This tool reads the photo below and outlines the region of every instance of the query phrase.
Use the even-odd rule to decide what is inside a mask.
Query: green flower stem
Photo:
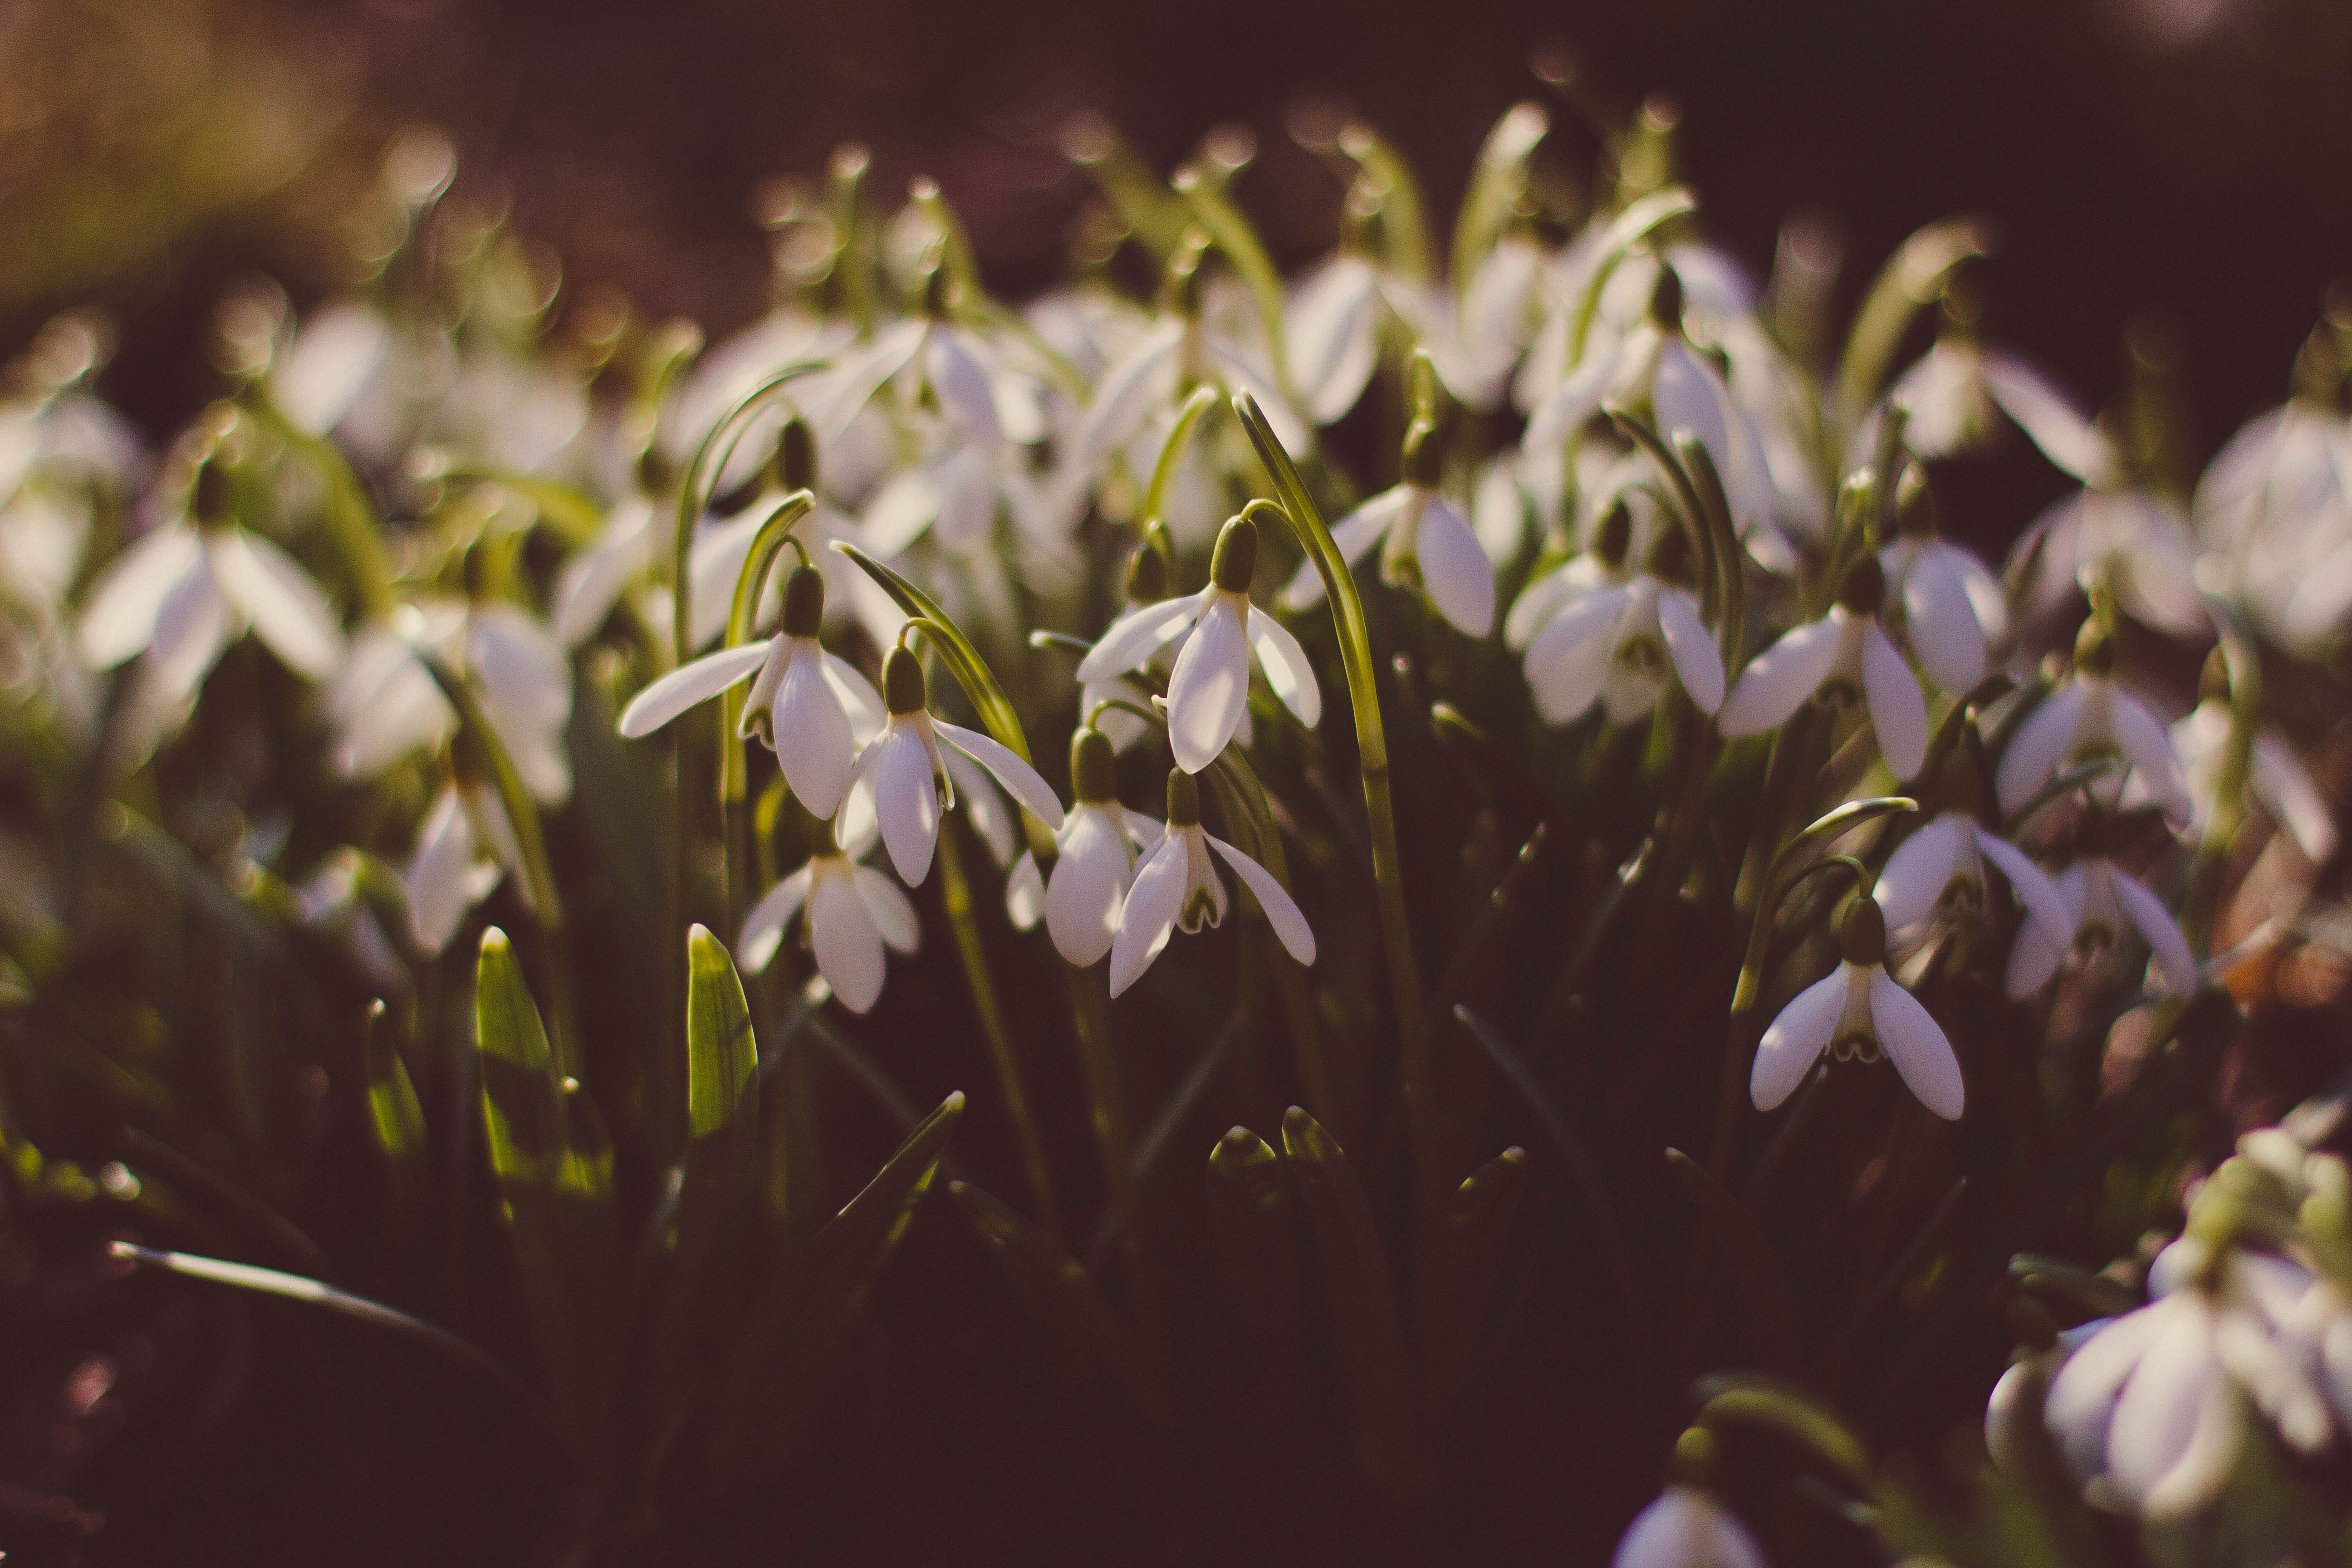
[[[538,809],[467,682],[436,656],[420,649],[417,655],[459,716],[462,742],[470,742],[487,761],[497,795],[514,832],[534,921],[544,938],[545,987],[551,1008],[550,1030],[558,1072],[576,1079],[582,1068],[561,893],[544,840]]]
[[[309,434],[291,424],[257,385],[247,390],[243,405],[269,431],[305,457],[317,468],[327,488],[326,522],[350,576],[361,611],[369,621],[387,622],[399,605],[379,523],[364,489],[341,450],[331,439]]]
[[[1171,185],[1186,202],[1193,217],[1243,279],[1254,297],[1267,340],[1276,388],[1285,399],[1296,403],[1297,396],[1290,374],[1284,331],[1285,294],[1280,276],[1255,229],[1244,216],[1193,166],[1179,169]]]
[[[1381,228],[1390,267],[1415,282],[1426,282],[1433,271],[1432,250],[1421,193],[1407,162],[1365,124],[1353,122],[1341,129],[1337,144],[1339,151],[1353,161],[1380,193]]]
[[[1178,417],[1158,458],[1136,521],[1139,531],[1146,531],[1161,518],[1166,492],[1182,457],[1205,415],[1216,404],[1217,393],[1206,384],[1195,387],[1180,410]]]
[[[2229,680],[2230,725],[2209,819],[2190,865],[2181,909],[2181,925],[2194,952],[2210,955],[2229,850],[2246,817],[2245,805],[2257,727],[2263,702],[2263,676],[2259,649],[2253,638],[2225,605],[2209,600],[2208,608],[2220,632]]]
[[[1104,1171],[1108,1222],[1132,1241],[1137,1240],[1133,1142],[1109,1025],[1107,994],[1095,973],[1063,963],[1073,1015],[1081,1068],[1088,1086],[1095,1133]]]
[[[772,374],[734,404],[699,441],[680,487],[673,542],[672,582],[672,655],[676,665],[684,665],[692,657],[690,554],[695,524],[709,498],[703,492],[706,482],[716,478],[710,460],[723,437],[740,440],[741,425],[794,379],[824,368],[823,362],[803,361]],[[723,458],[716,471],[724,472]]]
[[[1696,212],[1696,201],[1685,188],[1672,185],[1632,203],[1612,219],[1600,244],[1598,260],[1578,304],[1572,328],[1569,363],[1571,368],[1582,364],[1591,326],[1608,280],[1633,247],[1667,223]]]
[[[748,765],[745,743],[739,734],[747,691],[740,683],[723,693],[718,735],[718,789],[725,841],[724,931],[730,937],[740,931],[754,875],[751,814],[748,808]],[[800,489],[779,499],[759,528],[735,587],[722,647],[730,648],[751,642],[759,605],[774,560],[791,539],[793,529],[812,511],[815,500],[810,491]]]
[[[1303,481],[1250,394],[1236,394],[1233,404],[1283,503],[1253,500],[1244,515],[1265,510],[1283,518],[1317,566],[1331,605],[1353,711],[1384,946],[1400,1040],[1400,1065],[1404,1110],[1419,1189],[1432,1213],[1443,1201],[1448,1184],[1441,1161],[1441,1123],[1424,994],[1412,946],[1395,822],[1389,763],[1369,628],[1354,578]]]
[[[1058,1237],[1065,1234],[1049,1166],[1027,1097],[1017,1057],[989,968],[955,818],[942,819],[938,844],[943,906],[954,933],[958,954],[1013,1128],[1040,1225]]]
[[[1857,426],[1876,396],[1915,312],[1940,299],[1955,269],[1967,260],[1986,254],[1990,241],[1973,219],[1949,219],[1926,226],[1911,236],[1883,268],[1856,317],[1837,373],[1838,405],[1850,424]]]

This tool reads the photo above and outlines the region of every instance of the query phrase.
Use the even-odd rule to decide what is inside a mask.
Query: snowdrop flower
[[[1144,854],[1122,904],[1110,949],[1109,993],[1114,998],[1129,989],[1152,963],[1177,928],[1190,933],[1220,924],[1228,906],[1228,894],[1214,868],[1212,851],[1223,858],[1256,899],[1278,940],[1297,963],[1311,966],[1317,954],[1313,932],[1293,900],[1270,873],[1251,858],[1205,830],[1201,824],[1198,783],[1181,767],[1170,773],[1167,788],[1168,820],[1160,840]]]
[[[1988,1399],[1984,1430],[1988,1451],[1997,1467],[2006,1475],[2021,1479],[2032,1474],[2035,1438],[2042,1423],[2041,1407],[2045,1402],[2051,1379],[2074,1352],[2105,1328],[2114,1320],[2102,1317],[2055,1333],[2046,1344],[2017,1357],[1997,1381]]]
[[[1072,737],[1071,763],[1076,803],[1056,836],[1058,853],[1049,875],[1041,879],[1034,857],[1024,852],[1013,868],[1007,889],[1008,908],[1017,927],[1029,930],[1042,915],[1055,947],[1069,963],[1089,967],[1109,952],[1132,876],[1138,848],[1149,848],[1159,838],[1160,826],[1139,814],[1129,811],[1116,798],[1114,749],[1102,731],[1084,726]]]
[[[1274,387],[1274,378],[1253,353],[1204,322],[1197,253],[1181,250],[1171,265],[1163,320],[1136,338],[1098,379],[1075,443],[1076,458],[1086,473],[1098,475],[1113,453],[1125,447],[1158,411],[1172,407],[1192,386],[1207,384],[1228,395],[1246,391],[1257,401],[1278,441],[1295,457],[1312,450],[1311,431]]]
[[[1958,1120],[1964,1107],[1964,1086],[1958,1062],[1946,1036],[1924,1007],[1885,972],[1885,920],[1876,900],[1865,893],[1850,905],[1841,929],[1842,960],[1837,969],[1794,997],[1767,1028],[1759,1046],[1751,1074],[1751,1099],[1759,1110],[1770,1111],[1789,1098],[1825,1051],[1835,1060],[1875,1061],[1882,1052],[1892,1059],[1905,1085],[1929,1111],[1945,1120]]]
[[[1878,624],[1885,590],[1885,574],[1876,558],[1865,555],[1849,567],[1836,604],[1823,619],[1791,630],[1750,661],[1724,703],[1717,722],[1726,737],[1761,734],[1783,722],[1817,692],[1834,705],[1862,698],[1887,765],[1898,780],[1911,779],[1924,763],[1928,738],[1927,707],[1915,675]]]
[[[1995,409],[2011,418],[2054,466],[2089,486],[2113,482],[2117,466],[2112,449],[2089,419],[2034,368],[2014,355],[1985,349],[1970,331],[1941,334],[1927,353],[1898,378],[1888,397],[1908,410],[1903,439],[1910,450],[1925,460],[1952,457],[1982,443],[1989,437]],[[1870,448],[1867,431],[1859,449]]]
[[[1355,224],[1356,203],[1351,190],[1347,233],[1341,251],[1306,278],[1293,292],[1285,313],[1284,338],[1286,360],[1307,416],[1318,426],[1335,423],[1356,405],[1377,364],[1386,274],[1361,248]]]
[[[2005,635],[2007,620],[2006,596],[2000,584],[1972,552],[1942,540],[1937,533],[1932,498],[1916,468],[1904,477],[1897,537],[1878,552],[1889,590],[1901,607],[1906,638],[1931,680],[1944,692],[1956,695],[1969,692],[1985,678],[1989,647]]]
[[[1496,595],[1493,566],[1467,520],[1442,492],[1442,448],[1432,428],[1417,422],[1404,443],[1403,476],[1398,484],[1367,500],[1332,527],[1333,541],[1351,568],[1377,542],[1381,542],[1381,571],[1384,582],[1421,589],[1454,628],[1470,637],[1485,637],[1493,626]],[[1296,612],[1307,610],[1323,599],[1325,590],[1318,564],[1311,559],[1302,563],[1281,597],[1284,608]]]
[[[467,913],[510,872],[527,907],[531,900],[516,833],[501,801],[476,766],[460,756],[451,778],[436,796],[425,819],[403,880],[407,895],[411,932],[419,949],[436,956],[446,946]]]
[[[1903,841],[1889,858],[1873,892],[1890,930],[1902,932],[1940,912],[1969,919],[1984,909],[1989,887],[1983,867],[1988,860],[2005,876],[2028,916],[2053,931],[2066,929],[2074,917],[2051,879],[2029,857],[1960,811],[1944,812]]]
[[[2149,1275],[2158,1299],[2107,1322],[2068,1358],[2050,1384],[2044,1418],[2091,1500],[2164,1518],[2193,1512],[2217,1497],[2242,1450],[2251,1401],[2283,1414],[2289,1439],[2326,1436],[2324,1406],[2313,1434],[2294,1361],[2297,1352],[2281,1330],[2295,1320],[2312,1284],[2306,1272],[2290,1262],[2230,1248],[2215,1265],[2200,1240],[2183,1239],[2160,1255]]]
[[[1660,268],[1648,317],[1611,349],[1596,347],[1569,378],[1531,409],[1521,447],[1530,458],[1560,447],[1606,405],[1649,401],[1659,435],[1669,437],[1685,429],[1700,440],[1718,473],[1735,523],[1761,563],[1774,568],[1795,559],[1774,522],[1778,500],[1758,435],[1748,414],[1737,404],[1713,360],[1694,349],[1683,334],[1683,287],[1674,268]]]
[[[2025,599],[2032,609],[2044,614],[2062,606],[2077,588],[2085,595],[2102,587],[2113,595],[2117,607],[2143,625],[2175,636],[2204,633],[2210,626],[2195,578],[2195,545],[2185,518],[2171,500],[2139,489],[2092,487],[2067,497],[2048,509],[2018,542],[2011,554],[2011,571],[2024,573]]]
[[[990,453],[1008,440],[1027,443],[1044,438],[1043,411],[1014,384],[988,342],[950,319],[940,294],[948,284],[942,268],[929,275],[921,312],[878,331],[868,345],[845,352],[808,392],[806,405],[822,447],[842,434],[877,392],[910,371],[909,401],[935,405],[960,439]]]
[[[226,647],[250,628],[288,667],[314,682],[331,678],[345,655],[344,638],[324,594],[299,565],[276,546],[235,524],[229,476],[209,461],[197,469],[192,516],[164,524],[131,547],[98,579],[79,623],[79,642],[83,656],[96,668],[110,668],[144,651],[168,702],[192,696]]]
[[[571,769],[563,734],[572,709],[572,670],[563,649],[533,616],[512,604],[438,598],[401,608],[392,624],[364,626],[352,639],[350,656],[329,689],[325,705],[336,733],[331,753],[336,770],[345,778],[372,778],[414,752],[436,750],[457,729],[457,715],[418,656],[419,647],[430,649],[474,686],[489,725],[530,794],[544,804],[560,804],[571,792]]]
[[[2119,688],[2114,678],[2116,653],[2113,638],[2095,620],[2086,622],[2078,637],[2072,676],[2021,723],[2003,752],[1996,773],[1996,791],[2003,815],[2014,814],[2044,782],[2064,768],[2105,757],[2120,757],[2128,777],[2161,805],[2167,819],[2177,830],[2188,826],[2194,813],[2186,778],[2163,724],[2139,698]],[[2095,791],[2111,808],[2120,799],[2126,777],[2104,780]]]
[[[644,580],[666,540],[662,508],[644,489],[634,489],[610,510],[595,541],[569,556],[556,576],[551,602],[553,629],[565,648],[575,648],[589,639],[604,623],[629,587]],[[702,611],[698,595],[693,609]]]
[[[957,752],[983,768],[1023,806],[1055,832],[1065,825],[1062,809],[1051,788],[1027,762],[991,737],[937,718],[928,710],[928,682],[919,659],[903,645],[892,647],[884,665],[884,691],[888,710],[887,724],[858,752],[844,803],[841,830],[844,842],[857,843],[877,827],[894,868],[910,888],[926,878],[935,847],[940,811],[955,803],[955,792],[949,753]]]
[[[2259,729],[2253,738],[2246,786],[2252,800],[2285,828],[2305,857],[2317,866],[2333,857],[2339,840],[2332,809],[2294,751],[2273,731]],[[2181,760],[2195,809],[2190,834],[2200,837],[2221,787],[2232,721],[2223,656],[2218,647],[2207,660],[2197,709],[2170,727],[2169,737],[2175,752]]]
[[[2221,557],[2230,586],[2268,629],[2307,651],[2323,642],[2339,625],[2345,546],[2352,542],[2352,432],[2329,392],[2314,385],[2246,425],[2216,456],[2199,483],[2192,503],[2192,517],[2201,540]]]
[[[1638,1514],[1621,1539],[1611,1568],[1769,1568],[1762,1552],[1741,1522],[1702,1489],[1678,1483],[1668,1487]]]
[[[1625,724],[1651,712],[1665,687],[1669,667],[1700,710],[1713,715],[1724,702],[1726,678],[1717,647],[1691,593],[1649,572],[1628,574],[1623,569],[1627,515],[1622,508],[1612,513],[1592,553],[1602,583],[1569,604],[1534,636],[1527,648],[1523,666],[1539,712],[1549,723],[1570,723],[1599,700],[1612,724]]]
[[[2009,995],[2019,1000],[2032,994],[2049,982],[2072,952],[2092,961],[2115,944],[2126,928],[2137,931],[2150,947],[2158,978],[2167,992],[2186,997],[2198,990],[2199,971],[2191,951],[2174,917],[2152,891],[2107,858],[2108,823],[2105,812],[2092,806],[2078,824],[2077,861],[2055,879],[2055,889],[2064,908],[2063,917],[2054,921],[2036,910],[2021,927],[2012,948],[2005,983]]]
[[[327,304],[310,313],[266,374],[266,387],[270,402],[297,429],[314,437],[325,437],[340,426],[383,376],[393,345],[392,329],[381,314],[366,304],[347,300]]]
[[[1167,698],[1169,740],[1180,768],[1193,773],[1207,766],[1232,739],[1245,712],[1249,667],[1253,655],[1276,695],[1310,729],[1320,721],[1320,695],[1313,669],[1295,637],[1268,614],[1255,610],[1248,596],[1256,560],[1258,538],[1255,521],[1244,514],[1227,521],[1212,554],[1211,583],[1197,595],[1140,606],[1114,622],[1078,667],[1081,681],[1101,680],[1140,666],[1180,633],[1192,630],[1171,672]]]
[[[813,565],[795,568],[787,580],[782,630],[766,642],[723,649],[669,672],[640,692],[620,717],[619,733],[630,739],[648,734],[694,706],[751,678],[754,680],[741,716],[739,736],[758,735],[776,754],[788,785],[811,814],[821,818],[835,815],[848,786],[859,743],[883,727],[882,703],[870,684],[849,665],[824,649],[818,641],[824,599],[823,578]]]
[[[837,541],[856,544],[886,559],[897,554],[897,546],[879,547],[823,489],[814,437],[808,423],[796,416],[782,426],[765,492],[728,519],[706,519],[689,547],[690,636],[698,647],[720,636],[731,613],[736,586],[760,531],[785,495],[803,489],[812,492],[813,507],[792,529],[824,578],[828,604],[845,605],[878,645],[888,643],[903,616],[883,589],[830,545]],[[772,574],[753,617],[756,625],[768,626],[782,606],[778,581]]]
[[[853,1013],[866,1014],[879,998],[886,974],[886,948],[908,955],[919,948],[920,924],[909,900],[882,873],[858,862],[873,842],[870,832],[862,843],[815,856],[769,890],[746,916],[736,950],[746,971],[761,973],[773,959],[795,914],[805,914],[802,939],[813,951],[819,971],[837,999]]]
[[[1129,679],[1125,671],[1082,680],[1078,711],[1108,738],[1115,751],[1122,753],[1151,731],[1151,726],[1139,715],[1113,709],[1096,713],[1098,705],[1110,701],[1144,702],[1150,693]],[[1137,547],[1129,563],[1125,597],[1130,614],[1167,601],[1168,558],[1149,540]],[[1246,712],[1236,735],[1247,744],[1250,731]],[[1156,655],[1156,650],[1137,662],[1138,669]]]

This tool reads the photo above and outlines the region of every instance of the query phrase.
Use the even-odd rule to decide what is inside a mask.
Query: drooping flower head
[[[1889,769],[1899,781],[1914,777],[1925,761],[1928,737],[1926,702],[1910,668],[1878,624],[1886,587],[1885,570],[1874,557],[1864,555],[1847,570],[1836,603],[1825,617],[1790,631],[1749,663],[1725,701],[1718,722],[1724,735],[1734,737],[1760,733],[1782,723],[1816,693],[1833,706],[1863,700]]]
[[[910,954],[919,948],[920,923],[908,897],[881,872],[858,862],[875,841],[869,832],[862,841],[852,839],[817,854],[771,889],[747,915],[736,949],[749,973],[761,973],[774,958],[795,915],[804,915],[801,933],[836,998],[853,1013],[866,1013],[878,1001],[886,973],[885,949]]]
[[[2095,784],[2094,795],[2113,809],[2128,784],[2135,784],[2162,806],[2167,819],[2177,830],[2189,824],[2194,813],[2185,776],[2163,725],[2140,698],[2121,688],[2116,679],[2116,652],[2112,636],[2095,618],[2086,621],[2078,635],[2072,674],[2018,728],[2002,754],[1996,774],[1996,789],[2003,814],[2014,814],[2042,784],[2064,768],[2105,758],[2118,758],[2125,766]]]
[[[1145,854],[1125,899],[1111,947],[1110,994],[1120,995],[1147,970],[1178,928],[1188,933],[1220,924],[1228,906],[1228,894],[1215,869],[1212,854],[1223,858],[1256,899],[1269,924],[1294,960],[1311,966],[1317,954],[1314,936],[1300,910],[1277,880],[1254,859],[1205,830],[1201,822],[1198,782],[1180,767],[1171,772],[1167,786],[1168,821],[1160,840]]]
[[[1443,492],[1443,448],[1435,426],[1417,420],[1406,437],[1401,482],[1370,499],[1332,527],[1333,541],[1350,567],[1377,542],[1381,545],[1381,568],[1383,581],[1421,591],[1446,619],[1466,637],[1484,637],[1492,628],[1496,596],[1493,567],[1469,521]],[[1283,606],[1296,612],[1320,602],[1325,590],[1317,563],[1304,561],[1283,594]]]
[[[1604,584],[1570,600],[1528,643],[1523,665],[1538,710],[1549,722],[1566,723],[1580,717],[1598,699],[1612,723],[1626,724],[1651,712],[1673,672],[1698,709],[1712,715],[1724,702],[1725,679],[1720,653],[1691,592],[1656,572],[1626,573],[1623,563],[1630,531],[1629,513],[1619,506],[1604,520],[1592,552]],[[1677,531],[1661,539],[1661,572],[1682,547]]]
[[[2113,825],[2106,812],[2095,805],[2085,808],[2076,822],[2076,862],[2054,880],[2061,908],[2055,918],[2032,910],[2017,934],[2005,980],[2010,996],[2021,999],[2042,989],[2072,956],[2088,966],[2116,947],[2127,931],[2136,931],[2149,946],[2158,984],[2168,993],[2186,996],[2196,992],[2200,973],[2184,933],[2161,900],[2141,881],[2115,865],[2110,857]]]
[[[1878,552],[1889,592],[1901,608],[1904,634],[1925,671],[1940,689],[1954,696],[1970,691],[1986,675],[1989,647],[2004,635],[2007,625],[2006,596],[2000,582],[1971,552],[1939,537],[1932,495],[1919,468],[1907,468],[1898,487],[1897,537]]]
[[[1008,907],[1016,923],[1026,930],[1042,915],[1054,943],[1066,961],[1084,968],[1109,952],[1139,848],[1156,843],[1160,828],[1149,818],[1127,809],[1117,798],[1113,745],[1103,732],[1088,725],[1075,732],[1070,750],[1075,804],[1056,836],[1058,853],[1049,875],[1041,879],[1034,858],[1025,852],[1014,867],[1007,887]]]
[[[1751,1073],[1751,1099],[1759,1110],[1774,1110],[1791,1094],[1824,1053],[1836,1060],[1875,1061],[1882,1054],[1892,1059],[1904,1083],[1928,1110],[1946,1120],[1958,1120],[1965,1105],[1964,1086],[1957,1059],[1946,1037],[1927,1010],[1885,971],[1885,921],[1878,904],[1866,893],[1851,903],[1840,930],[1842,960],[1834,972],[1794,997],[1767,1028],[1759,1046]]]

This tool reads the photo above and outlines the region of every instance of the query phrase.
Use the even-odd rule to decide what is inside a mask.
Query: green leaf
[[[1496,1363],[1492,1337],[1496,1305],[1510,1255],[1508,1247],[1526,1187],[1528,1155],[1516,1145],[1501,1152],[1460,1184],[1432,1238],[1436,1262],[1417,1276],[1430,1282],[1431,1296],[1415,1323],[1415,1350],[1420,1353],[1431,1409],[1442,1420],[1457,1417],[1475,1391],[1481,1372]]]
[[[1596,262],[1579,303],[1571,337],[1570,367],[1581,364],[1591,324],[1608,280],[1633,246],[1667,223],[1694,213],[1697,205],[1687,189],[1672,185],[1636,201],[1618,213],[1598,243]]]
[[[1289,1178],[1275,1151],[1260,1137],[1244,1127],[1234,1127],[1214,1144],[1208,1161],[1209,1215],[1219,1275],[1236,1325],[1253,1358],[1253,1385],[1274,1425],[1286,1425],[1298,1399],[1304,1330],[1304,1258],[1297,1202]]]
[[[1986,254],[1990,241],[1979,224],[1971,219],[1946,219],[1915,232],[1885,265],[1857,313],[1840,364],[1837,384],[1840,406],[1849,421],[1857,423],[1877,397],[1894,356],[1916,311],[1941,298],[1954,270],[1967,260]]]
[[[1368,1481],[1389,1488],[1409,1487],[1416,1468],[1409,1449],[1413,1435],[1401,1308],[1395,1279],[1359,1181],[1344,1152],[1305,1110],[1294,1106],[1284,1115],[1283,1146],[1297,1183],[1331,1335],[1357,1468]]]
[[[745,1094],[758,1068],[757,1046],[742,985],[727,949],[698,922],[688,932],[688,1058],[687,1070],[689,1131],[695,1139],[711,1137],[728,1127],[741,1107],[746,1116],[756,1117],[758,1096]]]
[[[1750,1374],[1712,1376],[1700,1381],[1696,1393],[1703,1404],[1692,1425],[1716,1428],[1735,1425],[1762,1426],[1777,1430],[1806,1447],[1846,1479],[1868,1489],[1873,1467],[1865,1447],[1842,1419],[1813,1397],[1776,1379]]]
[[[1120,1374],[1126,1359],[1120,1323],[1086,1269],[1067,1254],[1052,1236],[988,1193],[963,1182],[951,1182],[948,1191],[990,1247],[1035,1337],[1040,1361],[1064,1397],[1080,1401],[1098,1394]]]
[[[1455,225],[1452,259],[1452,283],[1457,299],[1466,291],[1471,277],[1501,236],[1526,186],[1528,161],[1549,129],[1549,117],[1539,104],[1525,100],[1506,111],[1492,128],[1483,144]]]
[[[1783,1266],[1753,1209],[1682,1151],[1671,1148],[1665,1152],[1670,1173],[1685,1194],[1712,1224],[1713,1234],[1728,1251],[1731,1275],[1741,1296],[1743,1331],[1756,1358],[1775,1365],[1790,1364],[1797,1353],[1800,1312]]]
[[[398,1051],[384,1026],[385,1005],[379,999],[370,1004],[363,1035],[371,1126],[381,1152],[397,1165],[407,1166],[422,1159],[426,1151],[427,1131],[418,1098]]]
[[[481,935],[475,995],[476,1037],[481,1058],[485,1130],[492,1169],[504,1184],[553,1184],[570,1155],[562,1088],[541,1020],[505,931],[493,925]]]

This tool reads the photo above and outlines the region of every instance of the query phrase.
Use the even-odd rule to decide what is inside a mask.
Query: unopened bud
[[[1218,589],[1234,594],[1247,594],[1254,579],[1259,539],[1256,524],[1248,516],[1235,516],[1224,524],[1214,546],[1211,568],[1212,580]]]

